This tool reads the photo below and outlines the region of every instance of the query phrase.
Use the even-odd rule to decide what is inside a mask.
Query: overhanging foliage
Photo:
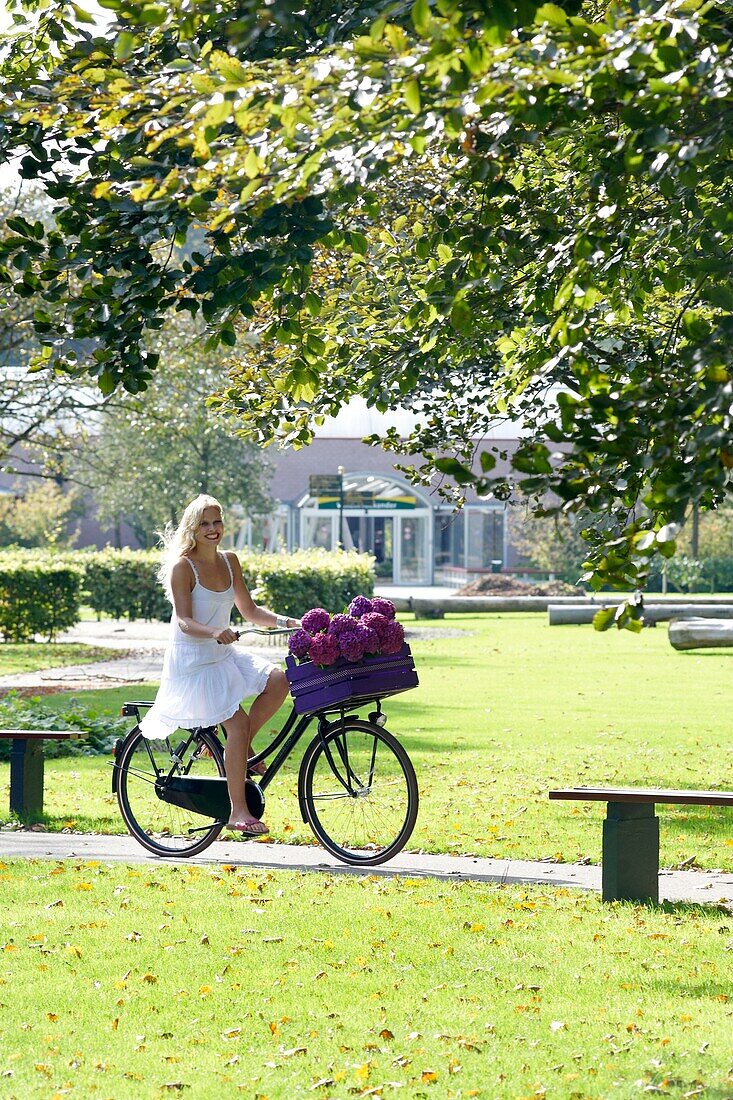
[[[55,0],[17,40],[6,60],[9,93],[0,115],[0,145],[8,155],[23,148],[22,174],[41,179],[60,207],[55,231],[16,219],[0,248],[5,280],[47,299],[36,319],[47,365],[74,370],[62,353],[67,336],[96,338],[94,371],[103,390],[143,388],[155,363],[144,342],[170,308],[202,312],[214,345],[238,350],[231,386],[221,397],[253,439],[306,443],[316,418],[332,413],[357,392],[379,409],[402,405],[419,412],[422,425],[409,441],[387,440],[396,450],[424,456],[453,483],[509,498],[516,489],[568,511],[588,508],[597,519],[587,530],[594,581],[641,586],[652,553],[673,553],[675,528],[693,501],[713,507],[727,491],[730,464],[733,208],[731,201],[731,13],[727,5],[685,0],[582,9],[504,3],[473,7],[454,0],[388,5],[316,5],[307,24],[280,0],[267,6],[211,0],[202,4],[105,0],[116,20],[105,38],[85,33],[73,23],[73,6]],[[499,419],[521,417],[527,431],[506,475],[489,451],[473,462],[473,440]],[[205,243],[183,261],[176,249],[203,228]]]

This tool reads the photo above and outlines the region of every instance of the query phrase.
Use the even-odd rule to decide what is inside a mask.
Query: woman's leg
[[[251,739],[251,729],[249,717],[240,707],[231,718],[222,723],[227,735],[225,750],[225,763],[227,784],[231,805],[230,825],[241,825],[251,823],[256,820],[248,809],[245,796],[246,767]]]
[[[250,734],[249,743],[251,744],[256,734],[262,727],[278,710],[287,696],[289,688],[288,682],[284,672],[279,669],[273,669],[269,674],[265,690],[254,700],[249,713]]]

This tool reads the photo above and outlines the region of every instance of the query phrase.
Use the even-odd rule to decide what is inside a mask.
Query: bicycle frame
[[[217,727],[198,727],[187,732],[188,736],[174,748],[168,743],[172,764],[167,773],[157,767],[152,751],[145,742],[155,776],[154,785],[157,796],[162,800],[215,820],[226,820],[231,809],[225,777],[190,777],[179,772],[180,763],[187,749],[203,729],[209,729],[217,736]],[[332,729],[343,724],[347,717],[359,717],[354,711],[338,708],[338,718],[329,721],[328,715],[331,711],[318,711],[300,716],[293,707],[282,728],[267,748],[251,758],[251,762],[257,763],[275,754],[265,774],[256,786],[260,793],[258,797],[263,798],[265,791],[313,721],[317,721],[317,731],[333,774],[348,793],[353,795],[355,786],[361,789],[370,785],[374,766],[372,758],[367,784],[360,782],[350,768],[346,746],[337,745],[344,775],[334,759],[327,738]],[[152,705],[147,701],[126,703],[122,713],[133,715],[140,721],[139,707]],[[382,714],[381,699],[375,698],[376,711],[368,717],[378,722]],[[299,788],[299,809],[304,822],[308,821],[303,795]],[[117,766],[114,760],[112,790],[117,792]]]

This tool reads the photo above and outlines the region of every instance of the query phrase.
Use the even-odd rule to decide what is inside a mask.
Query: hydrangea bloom
[[[382,647],[382,643],[385,636],[385,631],[389,624],[389,620],[381,614],[373,612],[362,617],[361,624],[371,629],[376,633],[380,650]]]
[[[315,608],[308,611],[303,617],[302,622],[302,626],[309,634],[314,635],[327,630],[330,622],[330,615],[324,608]]]
[[[290,653],[298,659],[306,658],[309,654],[310,644],[312,640],[311,636],[305,629],[299,629],[290,636],[288,647]]]
[[[327,631],[340,639],[346,634],[355,632],[358,626],[358,621],[349,615],[341,614],[337,614],[332,619]]]
[[[383,654],[390,655],[398,653],[402,646],[404,641],[404,630],[401,624],[396,621],[389,621],[382,640],[381,649]]]
[[[363,642],[357,632],[348,632],[341,635],[339,639],[339,648],[341,656],[350,662],[356,662],[361,661],[364,656],[365,651]]]
[[[340,652],[338,640],[332,635],[325,633],[320,633],[312,638],[310,645],[310,657],[313,662],[320,666],[328,666],[333,664],[340,658]]]
[[[372,600],[360,594],[354,598],[349,605],[348,611],[350,616],[358,619],[376,609],[373,606]]]
[[[379,639],[376,632],[361,620],[357,625],[356,636],[360,639],[365,654],[375,654],[379,649]]]
[[[395,605],[389,600],[385,598],[377,597],[371,601],[371,611],[382,615],[389,620],[394,620],[396,613]]]

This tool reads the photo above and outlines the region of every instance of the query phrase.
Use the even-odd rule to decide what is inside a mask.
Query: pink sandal
[[[253,818],[242,823],[227,823],[227,829],[238,832],[245,836],[256,837],[266,835],[269,831],[268,827],[261,821],[255,818]]]

